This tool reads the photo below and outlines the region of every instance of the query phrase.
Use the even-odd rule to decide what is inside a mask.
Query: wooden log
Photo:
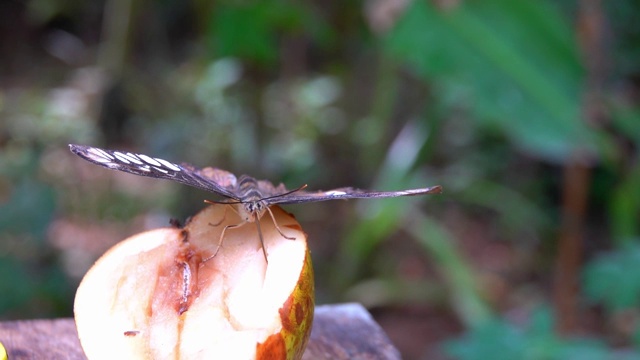
[[[380,327],[373,319],[366,309],[358,303],[317,306],[315,311],[314,322],[310,339],[303,360],[340,359],[392,359],[400,359],[400,354]],[[82,360],[86,359],[80,345],[73,319],[55,319],[51,320],[25,320],[0,322],[0,340],[8,352],[8,360],[35,359],[62,360]]]

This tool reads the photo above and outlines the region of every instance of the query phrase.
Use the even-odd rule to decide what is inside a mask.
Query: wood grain
[[[303,360],[354,359],[370,360],[381,359],[400,359],[400,354],[390,341],[384,332],[373,319],[366,309],[359,304],[350,303],[344,304],[318,306],[315,312],[313,329]],[[52,320],[28,320],[0,322],[0,340],[7,350],[9,360],[33,359],[62,360],[82,360],[86,359],[81,349],[73,319],[56,319]]]

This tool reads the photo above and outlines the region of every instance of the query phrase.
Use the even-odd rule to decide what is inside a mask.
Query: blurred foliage
[[[572,29],[549,2],[494,0],[468,2],[451,11],[443,11],[425,1],[414,1],[385,40],[386,49],[393,55],[413,65],[419,75],[433,81],[441,99],[450,106],[466,112],[483,126],[495,129],[507,135],[514,146],[533,155],[553,161],[563,161],[577,150],[597,153],[600,145],[605,146],[606,138],[599,141],[597,134],[590,129],[580,116],[580,100],[584,71],[581,66]]]
[[[601,303],[610,311],[621,310],[637,307],[640,303],[640,272],[636,271],[640,268],[640,244],[636,241],[611,252],[601,254],[590,262],[585,270],[584,279],[584,285],[585,293],[590,300]]]
[[[606,359],[635,359],[640,354],[619,354],[612,352],[600,341],[590,339],[568,340],[563,339],[554,334],[553,325],[553,317],[549,309],[541,308],[531,315],[530,323],[522,328],[513,325],[501,319],[495,319],[487,322],[466,334],[461,338],[447,344],[448,353],[458,359],[470,360],[491,358],[497,360],[506,359],[556,359],[560,360],[579,359],[591,360]]]
[[[327,41],[330,33],[326,23],[318,16],[309,4],[279,0],[275,1],[266,1],[250,1],[245,3],[234,1],[222,1],[211,14],[208,24],[207,40],[213,56],[220,57],[237,57],[252,61],[267,66],[276,64],[279,53],[279,39],[289,34],[304,34],[312,40],[321,43]]]
[[[359,301],[376,308],[425,307],[439,309],[438,316],[467,329],[464,333],[426,334],[435,338],[448,338],[446,353],[455,358],[595,359],[636,357],[640,328],[635,320],[619,323],[620,314],[637,314],[640,199],[640,109],[637,98],[640,69],[638,3],[632,0],[600,3],[605,7],[588,16],[606,18],[603,48],[592,51],[579,40],[595,31],[579,15],[589,1],[402,1],[386,0],[333,3],[252,0],[207,2],[106,0],[102,2],[33,0],[0,4],[0,169],[0,295],[0,319],[71,315],[73,288],[94,259],[115,242],[143,229],[167,225],[169,218],[185,219],[203,207],[202,199],[212,196],[180,185],[105,171],[69,155],[68,142],[123,148],[197,166],[213,166],[283,182],[291,188],[308,183],[311,190],[344,186],[396,189],[442,184],[445,193],[429,197],[311,204],[290,207],[310,235],[317,277],[319,302]],[[592,172],[584,230],[583,274],[579,307],[583,320],[577,333],[590,335],[583,340],[560,336],[553,328],[562,315],[549,310],[556,300],[549,286],[555,276],[566,188],[561,177],[565,168],[577,160]],[[515,321],[507,315],[535,308],[528,321]],[[421,358],[426,354],[404,353],[404,358]]]

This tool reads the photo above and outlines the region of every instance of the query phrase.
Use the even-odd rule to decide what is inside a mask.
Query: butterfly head
[[[257,200],[253,201],[249,201],[243,202],[238,204],[236,209],[239,215],[243,221],[248,222],[253,222],[259,220],[267,209],[268,205],[265,201],[261,200]]]

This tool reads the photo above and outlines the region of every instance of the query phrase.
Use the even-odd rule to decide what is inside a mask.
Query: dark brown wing
[[[265,198],[277,197],[279,193],[280,194],[284,194],[290,191],[281,183],[276,187],[270,182],[266,180],[257,180],[257,185],[260,192],[263,196]]]
[[[198,169],[191,166],[187,164],[183,164],[183,166],[188,165],[192,170],[194,172],[203,177],[213,181],[214,183],[230,192],[235,194],[238,185],[236,176],[232,173],[225,170],[220,169],[216,168],[208,167],[202,169]]]
[[[333,200],[346,199],[375,198],[383,198],[407,196],[412,196],[441,193],[442,189],[440,185],[427,188],[385,192],[363,190],[351,188],[340,188],[327,191],[311,192],[300,191],[290,194],[271,198],[266,201],[270,204],[292,204]]]
[[[88,161],[106,168],[117,170],[141,176],[171,180],[236,200],[240,200],[234,192],[236,185],[236,177],[231,173],[221,169],[207,168],[201,170],[188,164],[179,165],[159,158],[153,158],[146,155],[127,152],[108,150],[86,146],[70,144],[70,150],[75,154]]]

